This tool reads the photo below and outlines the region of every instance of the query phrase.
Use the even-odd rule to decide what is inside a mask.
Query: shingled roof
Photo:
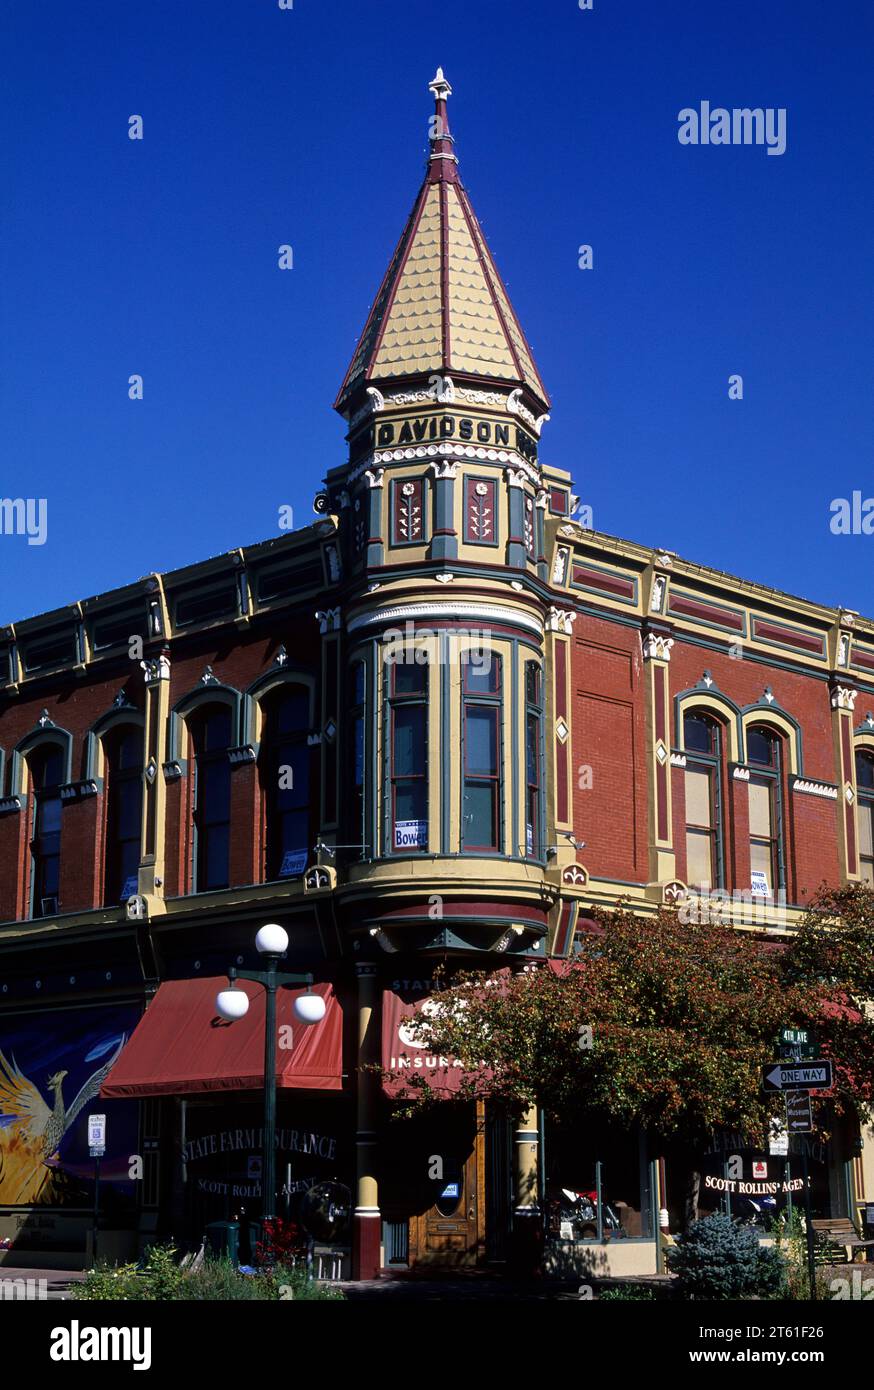
[[[427,173],[369,315],[335,404],[339,410],[366,385],[437,372],[482,377],[489,382],[527,388],[545,409],[550,401],[459,174],[445,106],[450,89],[440,68],[430,86],[437,101]]]

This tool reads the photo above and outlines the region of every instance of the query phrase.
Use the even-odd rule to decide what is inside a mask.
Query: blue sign
[[[308,850],[290,850],[285,852],[280,869],[279,878],[302,876],[306,867],[308,856]]]

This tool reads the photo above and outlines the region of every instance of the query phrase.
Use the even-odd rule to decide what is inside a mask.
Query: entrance
[[[423,1179],[418,1182],[415,1210],[409,1214],[409,1265],[442,1269],[474,1266],[485,1258],[485,1119],[483,1102],[475,1106],[448,1104],[429,1117],[425,1134],[418,1136],[416,1162]]]

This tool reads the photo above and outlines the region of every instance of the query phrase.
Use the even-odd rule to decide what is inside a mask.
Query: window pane
[[[536,663],[529,661],[526,665],[526,699],[529,704],[540,705],[540,669]]]
[[[276,803],[281,810],[288,810],[308,805],[309,799],[310,749],[302,743],[281,745],[277,750],[274,769],[276,796]]]
[[[874,838],[872,838],[872,822],[874,822],[874,808],[868,805],[860,803],[858,808],[859,818],[859,838],[861,855],[870,857],[874,855]]]
[[[715,751],[714,727],[711,721],[701,716],[687,715],[684,720],[684,746],[686,750],[710,753]]]
[[[205,854],[202,861],[205,881],[198,883],[198,889],[227,887],[228,881],[228,872],[229,828],[226,824],[213,827],[205,832],[206,838]]]
[[[198,769],[198,783],[197,792],[199,821],[204,825],[227,820],[229,813],[230,785],[230,766],[226,759],[223,758],[207,763]]]
[[[749,762],[767,765],[775,765],[775,739],[773,735],[760,730],[750,730],[747,735],[747,757]]]
[[[469,708],[466,712],[466,739],[465,754],[467,771],[474,774],[497,775],[497,710],[489,708]]]
[[[483,648],[471,648],[464,665],[464,688],[466,693],[479,694],[497,694],[500,687],[500,657]]]
[[[425,723],[425,710],[423,705],[401,705],[394,708],[394,758],[393,771],[395,776],[405,776],[424,773]]]
[[[112,831],[115,839],[139,838],[141,818],[141,789],[139,781],[131,779],[119,784],[117,788],[117,819]]]
[[[750,857],[751,873],[755,874],[756,871],[763,873],[770,893],[773,889],[772,874],[772,864],[771,849],[769,845],[752,842],[750,846]]]
[[[870,860],[861,862],[861,875],[862,881],[870,887],[874,887],[874,862]]]
[[[427,662],[406,661],[395,663],[392,668],[393,674],[393,690],[395,695],[402,695],[425,694],[427,690],[428,668]]]
[[[202,752],[210,752],[225,749],[230,745],[231,733],[231,715],[229,710],[219,708],[213,710],[196,726],[195,739],[197,748]]]
[[[468,845],[497,848],[497,821],[496,811],[497,799],[494,793],[494,784],[473,784],[467,783],[465,793],[465,814],[466,818],[465,839]]]
[[[538,721],[536,716],[529,716],[527,723],[526,762],[526,775],[529,785],[537,786],[539,779],[538,772],[539,768],[538,749]]]
[[[119,739],[115,760],[115,768],[119,771],[141,769],[143,760],[143,737],[138,729],[125,734]]]
[[[309,716],[309,694],[305,689],[299,688],[284,695],[279,703],[272,721],[273,729],[278,733],[299,733],[307,731]]]
[[[687,862],[687,879],[689,887],[693,889],[703,887],[709,890],[712,886],[712,863],[711,836],[702,832],[687,831],[686,840]]]
[[[859,752],[856,756],[856,775],[857,785],[861,788],[874,789],[874,760],[870,755]]]
[[[426,789],[425,780],[421,779],[413,782],[404,782],[396,784],[395,795],[395,822],[406,821],[423,821],[427,819]]]
[[[686,824],[712,828],[711,779],[709,772],[696,769],[687,769],[685,775],[686,815]]]
[[[61,824],[61,810],[62,804],[59,797],[55,796],[41,797],[38,803],[37,820],[38,832],[41,838],[60,832]]]
[[[769,786],[761,783],[756,783],[751,780],[748,787],[749,793],[749,826],[751,835],[766,838],[772,838],[771,798]]]

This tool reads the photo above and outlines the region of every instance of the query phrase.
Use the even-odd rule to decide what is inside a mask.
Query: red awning
[[[246,1017],[229,1024],[220,1018],[215,1008],[216,995],[228,985],[225,976],[164,982],[160,987],[99,1092],[103,1098],[132,1098],[262,1089],[264,1084],[264,1029],[266,992],[251,981],[237,981],[251,1001]],[[321,1022],[308,1026],[299,1021],[293,1011],[293,1000],[306,990],[280,988],[277,997],[277,1086],[283,1089],[342,1089],[342,1011],[328,984],[317,984],[312,989],[326,1000],[326,1015]]]
[[[475,1075],[465,1069],[459,1058],[438,1055],[414,1039],[406,1025],[421,1014],[427,1018],[429,1013],[439,1008],[439,1002],[432,997],[408,1003],[391,990],[383,992],[382,1049],[383,1089],[390,1098],[408,1098],[413,1090],[407,1083],[410,1076],[422,1076],[431,1090],[445,1099],[458,1094],[463,1080],[470,1081],[475,1079]]]

